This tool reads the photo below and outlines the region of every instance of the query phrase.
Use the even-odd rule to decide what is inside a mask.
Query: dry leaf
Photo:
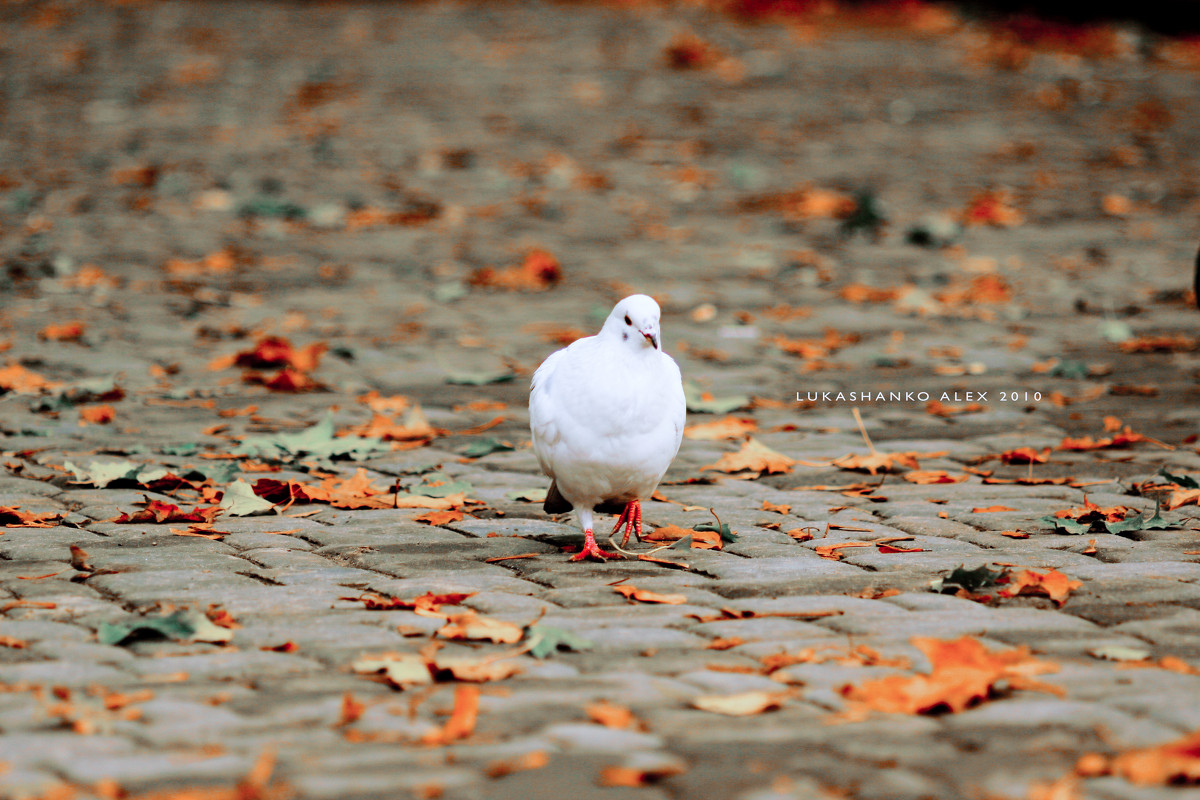
[[[79,409],[81,422],[93,424],[107,424],[111,422],[115,419],[115,409],[110,405],[95,405],[91,406],[84,406]]]
[[[822,558],[830,560],[841,560],[845,555],[840,551],[846,548],[871,547],[873,543],[852,541],[820,546],[815,548],[816,553]]]
[[[644,727],[631,710],[625,707],[612,704],[604,700],[600,702],[587,705],[585,711],[591,720],[608,728],[621,729],[640,729]]]
[[[463,511],[458,510],[446,510],[442,511],[434,511],[415,517],[414,521],[424,522],[431,525],[444,525],[451,522],[461,521],[464,517]]]
[[[695,708],[729,716],[751,716],[780,708],[788,696],[788,692],[749,691],[730,695],[712,695],[697,697],[691,702]]]
[[[702,467],[701,471],[712,469],[728,473],[751,471],[761,474],[778,474],[790,472],[792,466],[796,461],[765,446],[752,436],[746,441],[738,452],[724,454],[716,463]]]
[[[998,592],[1001,597],[1014,597],[1020,595],[1034,595],[1039,594],[1047,596],[1059,607],[1063,606],[1071,591],[1082,586],[1082,582],[1070,579],[1064,574],[1051,568],[1047,573],[1038,573],[1027,569],[1010,577],[1009,585]]]
[[[975,507],[971,509],[971,513],[992,513],[1016,511],[1016,509],[1010,507],[999,505],[994,505],[987,507]]]
[[[479,615],[472,610],[459,614],[447,616],[447,624],[437,631],[438,635],[448,639],[477,640],[486,640],[498,643],[514,643],[520,641],[524,634],[522,627],[511,623]]]
[[[662,594],[647,590],[639,589],[631,585],[619,585],[612,587],[614,591],[631,600],[647,603],[672,604],[683,604],[687,602],[687,597],[683,594]]]
[[[739,439],[752,433],[757,430],[757,422],[752,418],[729,416],[724,418],[704,423],[685,427],[684,436],[691,439],[701,440]]]
[[[967,475],[953,476],[946,472],[941,470],[913,470],[901,476],[905,481],[921,485],[965,482],[970,478]]]
[[[422,743],[432,745],[445,745],[470,736],[474,731],[477,719],[480,693],[478,686],[461,684],[456,687],[454,704],[450,717],[443,727],[422,736]]]
[[[499,778],[517,772],[543,768],[549,764],[550,758],[547,752],[542,750],[528,752],[514,759],[500,760],[491,762],[485,769],[485,774],[491,778]]]
[[[958,712],[984,701],[996,690],[1005,688],[1038,690],[1061,694],[1061,689],[1034,681],[1030,676],[1058,670],[1057,664],[1032,658],[1027,647],[990,653],[978,639],[965,636],[953,641],[916,637],[911,642],[928,657],[932,666],[931,673],[913,676],[897,675],[842,687],[841,692],[847,699],[878,711],[913,714],[932,713],[942,709]]]
[[[874,476],[878,472],[891,472],[897,465],[917,470],[919,466],[915,453],[891,453],[873,452],[866,455],[849,454],[834,460],[831,465],[847,470],[863,470]]]
[[[787,505],[770,503],[768,500],[763,500],[762,510],[768,511],[785,515],[790,513],[791,506]]]

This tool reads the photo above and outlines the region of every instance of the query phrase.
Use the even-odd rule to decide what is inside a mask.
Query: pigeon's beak
[[[658,338],[656,332],[639,331],[644,337],[655,349],[659,348]]]

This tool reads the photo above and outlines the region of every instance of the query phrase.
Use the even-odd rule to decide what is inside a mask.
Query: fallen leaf
[[[84,333],[84,325],[80,320],[62,323],[52,323],[42,328],[38,334],[38,338],[49,341],[79,341]]]
[[[240,478],[227,486],[219,505],[229,516],[250,516],[275,513],[275,508],[273,503],[258,496],[253,487],[244,480]]]
[[[415,517],[414,520],[432,525],[444,525],[452,522],[461,521],[464,517],[464,513],[459,510],[445,510],[443,511],[434,511]]]
[[[946,472],[941,470],[913,470],[902,475],[903,480],[920,485],[955,483],[964,482],[970,479],[968,475],[953,476]]]
[[[931,664],[930,673],[911,676],[895,675],[841,688],[841,694],[849,700],[875,710],[893,713],[928,714],[943,710],[959,712],[985,701],[995,692],[1005,689],[1027,689],[1063,694],[1061,689],[1033,680],[1032,675],[1058,670],[1057,664],[1032,658],[1027,647],[995,652],[988,651],[977,639],[966,636],[953,641],[914,637],[911,642],[927,656]]]
[[[348,692],[343,696],[339,721],[334,727],[344,727],[357,721],[362,715],[366,709],[366,705],[355,698],[352,693]]]
[[[477,686],[461,684],[455,688],[454,705],[449,719],[440,729],[426,733],[422,738],[423,744],[436,745],[445,745],[470,736],[474,731],[477,722],[480,692]]]
[[[216,516],[221,513],[222,509],[216,506],[201,507],[197,506],[189,510],[184,510],[174,504],[164,502],[144,496],[144,500],[135,504],[145,506],[142,510],[130,515],[123,512],[117,517],[109,520],[114,523],[160,523],[182,522],[211,523]]]
[[[729,416],[720,419],[685,427],[684,432],[684,437],[696,440],[741,439],[757,430],[757,422],[752,418]]]
[[[833,460],[832,465],[845,470],[858,470],[865,471],[872,475],[882,472],[891,472],[897,465],[912,469],[919,469],[916,453],[891,453],[873,452],[866,455],[849,454]]]
[[[647,603],[670,604],[683,604],[687,602],[687,597],[683,594],[662,594],[647,590],[640,589],[627,584],[611,587],[618,593],[630,600]]]
[[[530,655],[536,658],[543,659],[547,656],[559,650],[583,651],[591,648],[593,643],[566,630],[551,626],[543,625],[533,625],[528,628],[527,637],[527,643]]]
[[[42,391],[56,388],[62,384],[49,380],[14,361],[9,363],[7,367],[0,368],[0,390],[9,391],[19,394],[36,394]]]
[[[1000,460],[1006,464],[1021,464],[1046,463],[1049,459],[1049,454],[1052,448],[1046,447],[1040,452],[1031,447],[1026,446],[1009,450],[999,454]]]
[[[815,548],[817,555],[828,560],[841,560],[845,557],[841,550],[846,548],[871,547],[873,543],[865,542],[856,542],[852,541],[826,545],[822,545]]]
[[[701,471],[711,469],[729,473],[752,471],[761,474],[778,474],[790,472],[796,461],[765,446],[752,436],[746,441],[738,452],[724,454],[716,463],[702,467]]]
[[[961,222],[967,226],[988,225],[1005,228],[1020,225],[1025,217],[1013,206],[1013,194],[1005,189],[980,191],[972,197],[961,214]]]
[[[543,768],[549,764],[550,758],[547,752],[543,750],[534,750],[512,759],[494,761],[488,764],[484,771],[487,776],[494,779],[518,772]]]
[[[1200,782],[1200,731],[1196,731],[1175,740],[1158,746],[1133,750],[1118,754],[1109,761],[1107,771],[1122,777],[1136,785],[1153,785],[1176,786]]]
[[[115,419],[116,413],[115,409],[110,405],[83,406],[79,410],[81,422],[93,424],[107,424],[111,422]]]
[[[62,514],[50,512],[41,512],[21,511],[19,507],[13,506],[0,506],[0,525],[13,528],[18,527],[45,528],[53,527],[62,520]]]
[[[998,594],[1002,597],[1014,597],[1020,595],[1034,595],[1039,594],[1047,596],[1059,607],[1063,606],[1071,591],[1083,585],[1081,581],[1071,580],[1064,574],[1051,568],[1047,573],[1040,573],[1029,570],[1025,570],[1010,576],[1010,583],[1008,587],[1000,590]]]
[[[527,253],[520,265],[498,270],[492,267],[482,267],[471,274],[467,280],[470,285],[514,291],[543,291],[553,287],[563,279],[562,266],[554,255],[544,249],[533,249]]]
[[[486,640],[498,643],[515,643],[523,638],[524,632],[522,627],[511,623],[479,615],[474,610],[448,616],[446,625],[436,631],[439,636],[449,639],[472,640]]]
[[[602,786],[638,788],[651,785],[664,778],[683,773],[685,768],[680,764],[672,762],[664,762],[644,767],[632,766],[607,766],[601,769],[598,782]]]
[[[147,617],[132,617],[121,623],[102,622],[97,632],[97,640],[103,645],[119,645],[128,642],[133,636],[147,632],[182,642],[196,641],[214,643],[228,642],[234,635],[233,630],[215,625],[201,612],[194,610],[181,610],[165,616]]]
[[[585,712],[592,721],[609,728],[620,729],[640,729],[644,727],[630,709],[601,700],[602,701],[585,706]]]
[[[762,510],[786,515],[790,513],[791,505],[775,504],[765,500],[763,500]]]
[[[785,692],[749,691],[727,695],[710,695],[698,697],[692,700],[692,706],[699,709],[729,716],[750,716],[781,708],[789,693]]]
[[[999,505],[994,505],[987,507],[975,507],[971,509],[971,513],[994,513],[1016,511],[1016,509],[1010,507]]]

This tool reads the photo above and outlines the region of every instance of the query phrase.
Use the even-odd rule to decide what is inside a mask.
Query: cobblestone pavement
[[[0,796],[107,798],[194,786],[251,797],[642,798],[1182,798],[1153,748],[1200,729],[1200,549],[1188,479],[1198,471],[1195,312],[1185,291],[1196,238],[1198,113],[1194,71],[1129,31],[1102,41],[1120,51],[1103,57],[1033,50],[937,11],[856,23],[744,24],[698,10],[526,4],[7,4],[0,12],[0,387],[0,431]],[[719,550],[685,546],[608,564],[569,562],[582,537],[572,518],[543,515],[525,408],[528,374],[560,343],[595,328],[616,299],[636,289],[662,300],[666,343],[694,387],[690,425],[736,416],[721,438],[688,438],[645,518],[651,527],[697,528],[717,516],[737,535]],[[749,435],[784,459],[735,475],[714,467]],[[1044,518],[1089,501],[1104,510],[1076,535]],[[957,585],[984,567],[1009,583]]]

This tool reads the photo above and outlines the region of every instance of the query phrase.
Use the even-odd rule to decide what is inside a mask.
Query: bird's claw
[[[642,520],[640,501],[636,499],[627,504],[617,521],[612,533],[614,536],[623,526],[625,529],[621,544],[622,547],[627,546],[631,533],[635,535],[638,541],[641,542]]]
[[[611,558],[618,559],[623,558],[620,554],[603,550],[596,543],[592,530],[586,530],[584,545],[580,552],[577,553],[570,558],[571,561],[581,561],[587,558],[594,558],[598,560],[605,561]]]

